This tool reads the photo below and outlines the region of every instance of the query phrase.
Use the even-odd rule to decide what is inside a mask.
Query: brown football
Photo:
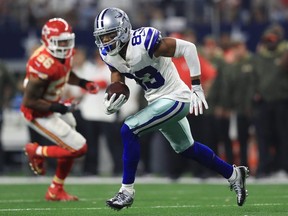
[[[106,89],[106,93],[108,93],[108,98],[109,100],[111,96],[115,93],[116,93],[116,98],[114,99],[117,99],[121,94],[125,94],[127,101],[130,95],[130,91],[127,85],[122,82],[114,82],[110,84]]]

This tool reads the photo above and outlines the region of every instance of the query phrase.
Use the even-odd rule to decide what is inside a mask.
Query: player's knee
[[[78,150],[74,152],[73,151],[73,155],[75,158],[80,157],[86,154],[87,152],[88,147],[86,143],[83,145],[83,147]]]
[[[121,136],[124,137],[122,136],[126,137],[125,136],[133,134],[129,127],[124,123],[121,128],[120,133],[121,131]]]
[[[177,154],[181,154],[192,145],[189,144],[189,145],[185,143],[182,143],[178,144],[180,143],[171,142],[170,144],[172,148]]]
[[[135,134],[133,132],[129,127],[129,126],[124,123],[121,128],[121,134],[122,140],[125,145],[125,143],[129,143],[130,142],[126,142],[124,141],[131,140],[138,140],[138,136]]]
[[[64,142],[68,144],[66,145],[68,145],[73,149],[78,150],[82,148],[85,144],[86,143],[86,139],[79,133],[78,132],[71,129],[69,133],[66,137],[65,137],[61,139],[66,141]]]

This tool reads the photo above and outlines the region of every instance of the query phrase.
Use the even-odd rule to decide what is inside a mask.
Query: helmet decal
[[[115,18],[119,18],[122,17],[122,13],[118,12],[119,13],[115,15]]]

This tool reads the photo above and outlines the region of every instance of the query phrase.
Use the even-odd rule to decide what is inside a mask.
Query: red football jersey
[[[46,100],[50,102],[58,102],[61,98],[64,87],[68,80],[72,67],[72,59],[73,55],[65,60],[65,63],[61,63],[58,59],[54,57],[46,50],[44,46],[42,46],[36,50],[30,58],[26,66],[26,74],[24,82],[24,89],[29,81],[29,77],[36,77],[40,79],[48,80],[48,84],[49,83],[42,96],[42,99]],[[47,116],[51,114],[51,112],[41,112],[25,107],[22,103],[21,110],[27,119],[31,120],[37,117],[42,117]]]

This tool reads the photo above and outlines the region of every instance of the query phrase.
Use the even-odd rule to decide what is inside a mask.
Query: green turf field
[[[119,184],[76,184],[67,184],[66,190],[80,197],[80,201],[76,202],[46,202],[43,198],[47,188],[47,184],[22,185],[18,184],[13,185],[9,184],[0,185],[0,215],[7,216],[11,215],[28,216],[100,216],[112,216],[116,215],[139,216],[194,216],[202,215],[237,216],[253,216],[251,215],[272,216],[277,215],[281,216],[288,215],[288,184],[274,185],[260,185],[254,184],[248,185],[249,195],[244,206],[240,207],[237,206],[235,196],[228,188],[227,184],[181,184],[173,183],[169,184],[136,184],[136,198],[132,207],[118,212],[110,209],[105,206],[105,200],[113,195],[119,188]]]

